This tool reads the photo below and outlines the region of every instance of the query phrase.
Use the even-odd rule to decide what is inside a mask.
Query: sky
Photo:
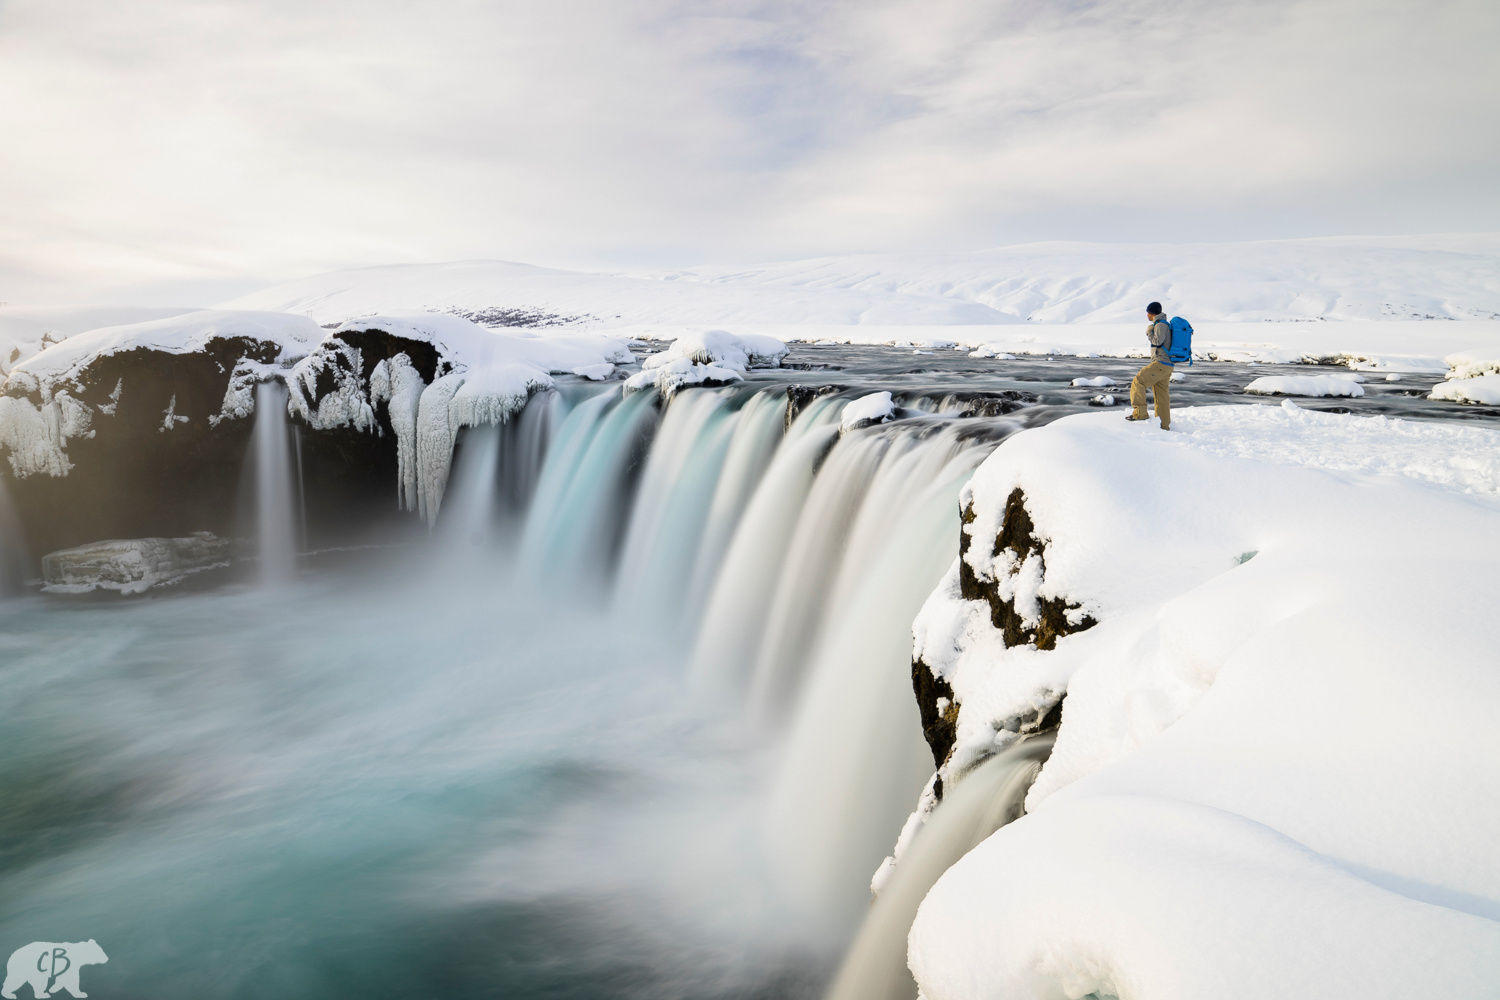
[[[1500,4],[1490,0],[1263,0],[827,0],[362,0],[0,0],[0,302],[206,304],[276,281],[351,265],[489,258],[594,269],[746,262],[871,251],[963,250],[1038,240],[1176,241],[1500,230]]]

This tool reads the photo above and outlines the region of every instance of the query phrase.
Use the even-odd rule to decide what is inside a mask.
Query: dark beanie
[[[1160,303],[1153,301],[1146,308],[1147,315],[1158,315],[1162,313],[1162,307]]]

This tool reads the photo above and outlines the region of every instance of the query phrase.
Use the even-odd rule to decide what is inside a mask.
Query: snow
[[[895,415],[896,410],[891,391],[880,391],[863,396],[846,404],[841,412],[841,431],[846,432],[862,427],[891,420]]]
[[[1093,377],[1080,377],[1074,378],[1071,382],[1072,387],[1093,387],[1102,388],[1116,385],[1116,381],[1108,376],[1101,375]]]
[[[0,378],[4,377],[14,365],[49,345],[78,333],[107,326],[115,326],[165,318],[190,311],[182,308],[122,307],[76,307],[20,308],[4,305],[0,310]]]
[[[1362,378],[1358,376],[1326,375],[1310,376],[1266,376],[1255,379],[1245,388],[1245,392],[1252,394],[1273,395],[1292,395],[1314,397],[1359,397],[1364,395],[1364,390],[1360,384]]]
[[[1286,997],[1349,998],[1486,995],[1500,976],[1500,864],[1490,842],[1500,815],[1500,739],[1490,717],[1500,695],[1495,608],[1500,601],[1500,432],[1476,426],[1313,412],[1287,404],[1190,408],[1175,413],[1173,435],[1141,435],[1114,414],[1081,414],[1009,437],[976,473],[964,495],[975,507],[968,561],[981,579],[1000,580],[1024,615],[1044,596],[1077,601],[1099,624],[1061,640],[1054,650],[1004,649],[984,603],[961,600],[956,565],[917,619],[917,651],[952,683],[960,707],[957,757],[971,763],[1015,738],[1003,731],[1066,696],[1056,747],[1028,798],[1029,814],[984,842],[936,883],[911,930],[909,960],[927,1000],[988,1000],[1015,996]],[[1045,556],[1015,567],[990,552],[1007,496],[1023,488]]]
[[[1429,398],[1436,400],[1447,400],[1461,402],[1500,405],[1500,374],[1488,374],[1444,381],[1435,385]]]
[[[1436,400],[1500,405],[1500,349],[1476,349],[1449,354],[1444,360],[1449,366],[1448,378],[1435,386],[1429,398]]]
[[[211,340],[223,338],[247,338],[279,345],[282,360],[304,356],[323,339],[325,332],[306,317],[282,313],[218,310],[202,310],[157,320],[100,328],[77,334],[55,344],[17,364],[14,371],[28,372],[44,380],[57,380],[70,377],[98,357],[135,349],[147,349],[172,354],[200,352]]]

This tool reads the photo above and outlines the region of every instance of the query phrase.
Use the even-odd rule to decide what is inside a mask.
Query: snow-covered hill
[[[962,253],[846,255],[745,268],[710,268],[624,273],[591,273],[487,261],[379,267],[328,273],[272,287],[227,303],[230,308],[295,311],[328,323],[364,313],[398,310],[507,310],[565,318],[587,317],[604,325],[672,324],[951,325],[1135,321],[1147,300],[1158,299],[1198,322],[1287,320],[1500,319],[1500,233],[1383,238],[1352,237],[1236,243],[1170,244],[1041,243]]]
[[[983,304],[936,295],[849,288],[776,286],[763,283],[559,270],[501,261],[468,261],[442,264],[385,266],[333,272],[278,285],[237,299],[228,308],[299,312],[326,324],[365,314],[427,310],[463,312],[484,320],[487,312],[511,312],[511,320],[541,324],[582,321],[609,326],[658,325],[719,325],[749,323],[853,325],[858,324],[994,324],[1014,321]]]

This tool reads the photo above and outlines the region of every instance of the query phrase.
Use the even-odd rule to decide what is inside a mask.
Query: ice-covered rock
[[[228,564],[229,542],[206,531],[179,538],[144,538],[101,541],[49,553],[42,558],[44,590],[51,593],[79,594],[101,589],[133,594],[176,582],[194,573]]]
[[[1114,386],[1116,382],[1114,379],[1108,376],[1101,375],[1092,377],[1080,377],[1074,378],[1071,382],[1071,387],[1089,387],[1102,388]]]

